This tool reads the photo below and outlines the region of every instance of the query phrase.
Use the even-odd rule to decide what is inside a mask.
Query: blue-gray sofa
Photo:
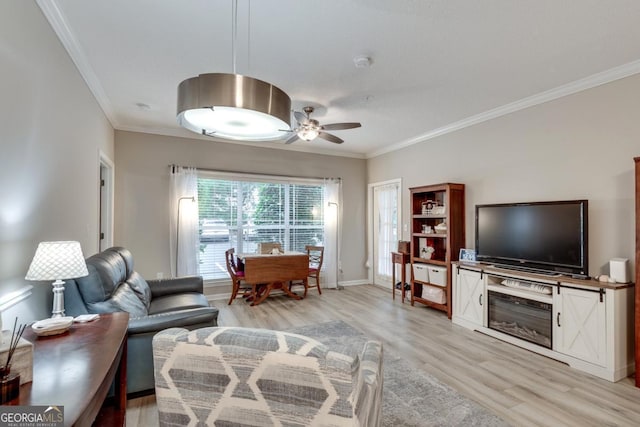
[[[152,338],[157,332],[174,327],[186,328],[190,330],[217,325],[218,309],[210,307],[203,293],[203,282],[201,277],[193,276],[171,279],[147,281],[133,269],[133,258],[131,252],[121,247],[113,247],[96,254],[86,259],[89,276],[65,281],[65,311],[67,316],[77,316],[82,314],[103,313],[125,311],[130,314],[128,330],[127,369],[127,394],[153,391],[154,385]]]

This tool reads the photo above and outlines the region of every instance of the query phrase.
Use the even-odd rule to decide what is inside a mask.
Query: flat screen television
[[[588,200],[583,200],[566,201],[476,205],[475,228],[475,246],[478,261],[535,271],[550,272],[588,276]]]

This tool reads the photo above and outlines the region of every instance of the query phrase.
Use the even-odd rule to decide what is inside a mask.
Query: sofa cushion
[[[82,298],[87,306],[97,304],[97,306],[111,298],[113,294],[119,286],[126,278],[126,265],[124,260],[117,252],[109,251],[105,251],[96,254],[86,259],[88,272],[88,276],[75,279]]]
[[[93,305],[104,302],[113,291],[113,289],[108,289],[108,297],[107,292],[101,282],[101,276],[99,272],[93,264],[87,263],[88,276],[86,276],[74,279],[77,285],[77,289],[88,309],[90,309]],[[100,312],[107,312],[105,311],[97,311]]]
[[[155,298],[151,301],[148,312],[150,314],[156,314],[186,309],[206,307],[210,307],[208,301],[203,294],[195,293],[184,293],[180,294],[168,295]]]
[[[138,317],[146,315],[148,312],[146,307],[135,292],[126,281],[120,285],[113,295],[110,301],[117,309],[117,311],[126,311],[133,317]]]
[[[126,281],[126,282],[130,287],[136,294],[145,307],[146,310],[148,311],[151,301],[151,290],[148,284],[144,278],[140,274],[135,271],[132,271]]]

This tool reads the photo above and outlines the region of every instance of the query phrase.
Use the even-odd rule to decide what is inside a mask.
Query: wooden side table
[[[396,289],[395,288],[396,283],[395,276],[395,270],[396,264],[401,264],[401,287],[402,303],[404,303],[406,291],[405,289],[406,277],[406,264],[410,264],[409,253],[391,252],[392,266],[392,287],[393,299],[395,300]]]
[[[128,312],[100,314],[100,319],[85,323],[74,323],[69,331],[59,335],[47,337],[37,337],[29,327],[23,337],[34,344],[33,382],[21,385],[19,397],[8,403],[10,405],[64,405],[64,425],[69,426],[84,426],[99,425],[120,426],[124,425],[126,408],[126,367]],[[115,406],[102,408],[107,392],[115,379]]]

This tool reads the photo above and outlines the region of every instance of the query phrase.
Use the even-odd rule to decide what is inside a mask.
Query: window
[[[318,180],[260,178],[220,173],[203,172],[198,179],[198,197],[200,233],[200,274],[207,280],[228,278],[223,252],[232,247],[239,253],[252,253],[257,251],[258,242],[280,242],[285,250],[304,252],[305,245],[323,245],[324,237],[324,197],[323,183]]]

